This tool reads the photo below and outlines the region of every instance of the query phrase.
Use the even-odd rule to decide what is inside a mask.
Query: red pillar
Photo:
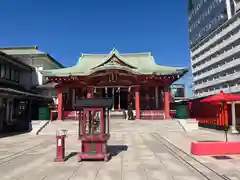
[[[169,87],[164,87],[164,110],[165,114],[166,118],[165,116],[166,119],[170,119],[170,106],[169,95],[170,97],[169,92]]]
[[[220,127],[223,127],[224,123],[223,118],[223,112],[222,114],[223,110],[221,105],[219,115],[220,123]]]
[[[93,88],[92,87],[88,87],[87,90],[87,98],[93,98]]]
[[[191,118],[192,104],[193,103],[189,101],[188,106],[188,113],[190,118]]]
[[[140,120],[140,87],[136,87],[135,90],[135,104],[136,116],[136,120]]]
[[[225,102],[223,106],[224,106],[224,126],[226,124],[227,127],[229,125],[228,114],[228,106]]]
[[[63,120],[63,98],[61,97],[63,97],[62,93],[63,95],[62,91],[62,87],[58,87],[58,120]]]

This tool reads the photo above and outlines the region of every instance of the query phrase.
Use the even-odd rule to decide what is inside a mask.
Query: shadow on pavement
[[[75,156],[79,153],[77,152],[71,152],[70,154],[65,157],[65,161],[66,161]]]
[[[111,160],[111,157],[116,156],[120,153],[124,151],[127,151],[128,147],[129,146],[123,145],[108,145],[108,150],[111,155],[110,158]],[[65,161],[66,161],[75,156],[79,153],[77,152],[71,152],[70,154],[65,157]],[[103,161],[101,160],[84,160],[87,161]]]
[[[4,138],[8,137],[15,136],[23,134],[25,134],[29,133],[29,131],[26,131],[22,132],[0,132],[0,138]]]
[[[123,145],[108,145],[108,149],[111,155],[112,156],[116,156],[120,153],[124,151],[127,151],[128,147],[129,146]]]

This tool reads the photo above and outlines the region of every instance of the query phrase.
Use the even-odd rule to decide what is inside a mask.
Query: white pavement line
[[[6,157],[5,157],[1,159],[0,160],[0,166],[2,166],[4,164],[16,159],[21,157],[30,151],[42,146],[42,145],[46,143],[43,143],[45,142],[41,143],[37,145],[31,147],[15,153]]]
[[[227,180],[229,180],[230,179],[221,175],[217,172],[205,165],[179,148],[159,135],[155,133],[153,133],[152,136],[166,147],[169,151],[174,156],[181,162],[184,164],[188,165],[187,167],[193,169],[204,177],[206,177],[204,178],[210,180],[213,178]],[[160,139],[164,140],[174,148],[178,151],[179,152],[177,152],[171,148],[162,141]],[[190,160],[190,161],[186,159],[189,158]],[[183,154],[183,156],[179,155],[182,154]],[[206,171],[205,173],[202,171]],[[197,167],[198,165],[198,169]]]
[[[41,180],[47,177],[44,173],[45,173],[45,169],[49,168],[53,165],[49,162],[47,162],[48,158],[52,157],[49,154],[46,159],[46,157],[45,155],[46,160],[45,158],[45,162],[40,164],[39,165],[39,166],[33,169],[28,170],[28,171],[21,175],[21,177],[15,180],[30,180],[38,178],[40,180],[41,178]]]
[[[71,180],[91,180],[89,179],[93,180],[96,176],[96,171],[98,168],[100,162],[95,162],[91,163],[91,162],[82,161],[81,163],[83,164],[81,166],[70,179]]]
[[[22,176],[19,174],[27,174],[28,171],[29,173],[29,171],[34,169],[38,167],[46,162],[46,159],[42,158],[38,158],[37,160],[33,160],[33,161],[27,164],[25,164],[25,165],[12,170],[10,174],[6,175],[3,175],[3,178],[6,179],[11,179],[17,176]]]
[[[121,180],[123,180],[124,177],[123,172],[123,154],[121,154]],[[125,145],[124,144],[124,135],[122,134],[121,146]]]
[[[148,180],[149,179],[147,173],[147,171],[142,160],[139,159],[141,169],[142,169],[144,174],[144,178],[142,178]],[[141,157],[139,155],[139,151],[137,150],[138,155],[136,156]],[[137,134],[139,135],[140,133]],[[140,136],[141,136],[142,135],[140,135]],[[133,141],[134,141],[134,140],[133,139]]]
[[[46,120],[48,121],[44,122],[42,124],[41,123],[39,128],[36,132],[36,136],[37,135],[51,122],[51,120]]]
[[[143,139],[144,143],[148,148],[149,146],[149,149],[154,155],[160,163],[160,165],[161,163],[163,167],[167,170],[167,168],[160,158],[159,158],[149,145],[146,141],[146,137],[145,139],[141,133],[139,133],[140,137]],[[174,177],[170,175],[172,179],[173,180],[175,180],[172,178]]]
[[[97,169],[96,176],[95,174],[94,180],[96,180],[99,174],[102,167],[103,166],[99,166]]]
[[[75,172],[76,169],[79,164],[75,163],[61,162],[53,162],[53,158],[52,157],[52,162],[49,163],[50,166],[47,168],[45,168],[43,173],[44,177],[42,177],[42,179],[49,180],[66,180],[70,178]]]
[[[68,178],[68,180],[70,180],[73,176],[74,178],[74,174],[75,176],[78,170],[79,170],[83,163],[84,162],[80,162],[79,166],[78,164],[77,166],[73,172]]]
[[[32,151],[25,153],[28,154],[37,154],[35,155],[40,154],[46,154],[48,152],[54,152],[51,150],[56,149],[56,145],[51,145],[50,143],[50,145],[43,149],[36,149],[35,152],[30,152]]]

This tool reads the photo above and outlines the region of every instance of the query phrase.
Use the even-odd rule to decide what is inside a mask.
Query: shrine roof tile
[[[82,54],[78,61],[76,65],[71,67],[59,69],[49,70],[43,70],[42,73],[45,76],[68,76],[72,75],[81,76],[86,76],[91,74],[97,71],[108,69],[120,69],[125,70],[131,72],[135,74],[143,74],[148,75],[152,74],[161,75],[184,74],[189,70],[186,68],[181,68],[165,66],[161,66],[156,63],[153,56],[149,53],[142,53],[124,54],[120,54],[115,48],[108,54]],[[111,62],[111,57],[115,57],[127,65],[128,66],[123,66],[115,62]]]
[[[38,46],[18,46],[16,47],[0,47],[0,51],[6,54],[10,55],[14,57],[18,57],[18,59],[21,60],[21,58],[19,58],[20,57],[28,55],[29,56],[42,56],[46,57],[51,61],[61,68],[64,68],[64,66],[53,57],[49,54],[41,51],[38,49]]]

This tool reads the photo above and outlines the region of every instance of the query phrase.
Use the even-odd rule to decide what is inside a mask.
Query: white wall
[[[37,76],[37,82],[39,83],[35,85],[41,85],[45,83],[46,82],[46,78],[42,76],[43,75],[39,72],[42,70],[55,69],[60,68],[54,63],[53,63],[46,57],[40,58],[42,57],[36,57],[31,60],[31,62],[32,66],[36,68],[35,69],[36,73],[35,73]]]
[[[37,77],[37,81],[38,85],[42,85],[43,83],[43,77],[40,71],[43,70],[43,67],[36,67],[35,70],[36,72],[35,73]]]

